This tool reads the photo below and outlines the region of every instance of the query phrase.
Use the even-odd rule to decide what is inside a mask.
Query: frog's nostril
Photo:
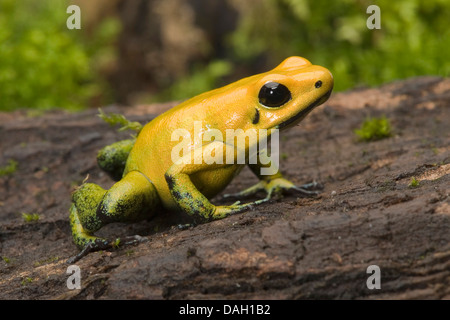
[[[322,81],[320,80],[315,83],[315,88],[320,88],[322,85]]]

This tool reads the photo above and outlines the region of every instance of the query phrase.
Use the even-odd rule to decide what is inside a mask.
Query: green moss
[[[11,262],[11,259],[10,259],[6,257],[2,257],[3,261],[8,264]]]
[[[166,100],[183,100],[189,98],[206,91],[216,88],[222,84],[221,79],[229,75],[233,72],[233,65],[225,59],[219,59],[208,62],[208,64],[202,66],[198,65],[193,67],[188,74],[177,79],[168,89],[164,90],[151,100],[163,101]]]
[[[33,279],[29,277],[25,277],[21,282],[21,283],[23,286],[28,284],[32,282],[33,280]]]
[[[40,217],[39,215],[35,213],[36,214],[32,214],[22,213],[22,218],[23,218],[25,222],[30,223],[28,222],[33,222],[38,221]]]
[[[8,162],[8,163],[6,166],[0,167],[0,177],[10,175],[16,172],[17,171],[18,163],[18,162],[12,159],[11,158]]]
[[[104,113],[100,108],[98,116],[104,121],[112,126],[117,125],[117,124],[122,126],[119,129],[119,131],[131,130],[137,132],[138,134],[141,130],[143,126],[138,122],[132,122],[127,119],[126,119],[124,115],[112,113],[108,114]]]
[[[366,141],[364,142],[380,140],[392,136],[392,131],[390,121],[384,116],[380,118],[368,118],[364,121],[359,129],[354,130],[354,133],[358,136],[360,141]]]
[[[121,242],[120,238],[117,238],[112,245],[114,249],[115,248],[118,248],[120,246]]]
[[[51,256],[47,258],[42,260],[36,261],[33,265],[34,267],[38,267],[42,265],[58,261],[60,258],[56,256]]]
[[[408,187],[412,188],[416,188],[419,187],[420,183],[419,180],[418,180],[414,177],[412,177],[410,184],[409,183]]]

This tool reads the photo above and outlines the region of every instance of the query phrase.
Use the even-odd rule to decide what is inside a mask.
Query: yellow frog
[[[249,161],[251,148],[276,130],[285,129],[298,123],[313,109],[327,100],[333,88],[333,76],[327,69],[316,65],[301,57],[289,57],[273,70],[242,79],[226,86],[201,94],[182,103],[155,118],[144,126],[135,139],[120,141],[99,151],[98,165],[118,181],[108,191],[93,183],[85,183],[73,193],[70,211],[70,220],[74,242],[82,251],[68,262],[74,262],[89,252],[108,248],[118,243],[130,243],[144,241],[143,237],[135,236],[112,240],[96,237],[93,233],[110,222],[133,222],[148,218],[164,210],[176,210],[189,215],[202,222],[223,218],[230,214],[244,211],[250,207],[267,201],[276,193],[286,190],[294,190],[310,194],[314,192],[296,186],[284,178],[279,171],[264,176],[260,170],[271,165],[260,161]],[[239,202],[226,206],[215,206],[209,200],[223,190],[246,164],[260,180],[256,185],[232,196],[247,196],[264,189],[268,195],[263,199],[244,204]],[[230,141],[216,138],[196,139],[199,134],[205,135],[213,129],[226,135],[227,130],[238,129],[238,135],[247,134],[244,144],[239,146],[230,145]],[[174,158],[175,148],[180,147],[180,140],[174,139],[175,130],[192,138],[176,151],[183,151],[180,156]],[[259,130],[264,133],[255,138],[248,135],[249,130]],[[211,155],[222,161],[205,161],[205,154]],[[239,155],[245,155],[245,163],[236,161]]]

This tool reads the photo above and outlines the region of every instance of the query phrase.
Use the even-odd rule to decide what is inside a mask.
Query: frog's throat
[[[331,88],[329,91],[317,99],[312,103],[308,106],[292,117],[276,126],[274,127],[280,130],[283,129],[300,121],[311,111],[317,106],[323,103],[330,97],[332,90]]]

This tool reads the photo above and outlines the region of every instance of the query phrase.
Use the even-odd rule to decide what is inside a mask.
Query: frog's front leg
[[[165,174],[165,178],[172,197],[177,204],[180,210],[194,217],[200,218],[203,222],[223,218],[230,214],[236,213],[244,211],[252,206],[265,202],[267,200],[258,200],[250,203],[240,204],[239,201],[229,206],[216,206],[211,203],[206,196],[199,191],[191,180],[190,176],[201,171],[219,171],[224,168],[235,164],[226,164],[226,160],[220,163],[205,164],[202,160],[202,154],[209,154],[213,149],[217,150],[221,148],[226,149],[225,153],[229,151],[222,142],[218,142],[214,141],[202,147],[202,152],[197,153],[193,151],[181,158],[171,166]]]
[[[155,188],[149,179],[141,173],[137,171],[131,171],[125,175],[123,179],[116,183],[108,191],[92,183],[85,183],[72,194],[72,204],[70,210],[70,221],[74,243],[82,250],[79,254],[67,261],[72,263],[78,260],[85,255],[93,251],[103,250],[118,245],[143,241],[144,238],[137,236],[133,236],[122,239],[109,240],[96,237],[94,233],[106,224],[114,222],[129,222],[138,221],[148,217],[160,201]]]

